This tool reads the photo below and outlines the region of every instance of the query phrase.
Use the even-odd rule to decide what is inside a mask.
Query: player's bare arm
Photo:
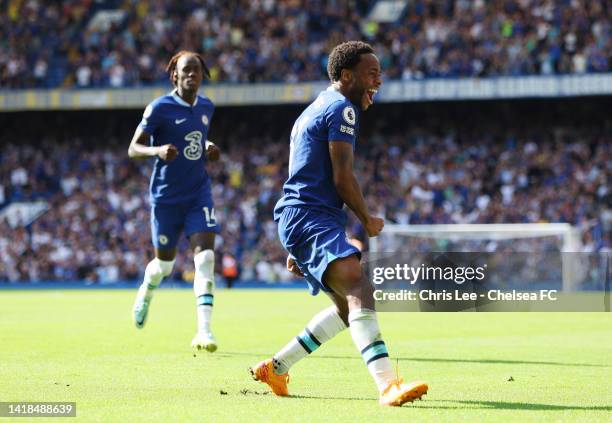
[[[167,144],[160,146],[151,146],[147,145],[149,141],[150,135],[145,132],[139,127],[138,127],[135,132],[128,149],[128,156],[133,159],[142,159],[157,156],[163,160],[168,161],[174,160],[178,156],[178,151],[173,144]]]
[[[340,197],[349,207],[355,214],[362,223],[367,232],[370,237],[375,237],[381,232],[384,225],[383,219],[370,215],[361,190],[353,172],[353,146],[348,143],[340,141],[333,141],[329,143],[329,149],[332,165],[334,183]]]

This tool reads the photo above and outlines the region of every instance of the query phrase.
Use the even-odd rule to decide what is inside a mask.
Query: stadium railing
[[[612,73],[575,75],[478,78],[413,80],[409,81],[386,81],[377,95],[378,102],[400,102],[507,99],[516,98],[546,98],[612,95]],[[128,108],[143,108],[151,101],[171,90],[168,86],[148,88],[92,89],[12,90],[0,90],[0,112],[46,110],[67,110]],[[201,91],[218,106],[240,106],[308,103],[329,84],[325,81],[312,82],[279,84],[269,83],[242,85],[218,84],[204,86]]]

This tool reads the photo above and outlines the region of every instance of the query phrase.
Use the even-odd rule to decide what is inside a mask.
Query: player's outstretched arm
[[[381,231],[384,225],[383,219],[370,215],[361,190],[353,172],[353,146],[349,143],[341,141],[331,141],[329,144],[329,149],[333,170],[334,183],[337,191],[341,198],[355,214],[362,223],[368,234],[371,237],[377,236]]]
[[[161,146],[148,146],[147,144],[150,136],[139,127],[138,127],[134,134],[128,149],[128,156],[133,159],[139,159],[158,156],[163,160],[170,161],[174,159],[178,155],[178,151],[173,144],[168,144]]]

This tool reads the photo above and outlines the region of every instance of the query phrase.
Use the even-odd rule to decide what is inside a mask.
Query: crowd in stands
[[[167,82],[165,67],[170,57],[182,48],[202,52],[211,70],[212,82],[295,82],[327,79],[326,59],[333,46],[348,39],[360,39],[370,42],[375,48],[386,78],[407,80],[434,77],[456,77],[543,74],[579,74],[593,72],[609,72],[611,68],[612,34],[610,3],[604,0],[419,0],[408,2],[404,13],[393,23],[376,23],[366,19],[375,0],[302,1],[298,0],[244,0],[228,2],[204,0],[181,1],[163,0],[74,0],[48,2],[39,0],[0,0],[0,88],[55,87],[115,87],[156,85]],[[100,20],[98,13],[105,10],[119,11],[112,19]]]
[[[399,128],[389,133],[375,128],[360,138],[356,163],[357,175],[371,209],[389,222],[413,224],[436,223],[497,223],[568,222],[582,229],[584,251],[609,251],[612,246],[612,218],[610,209],[612,166],[612,140],[609,132],[559,127],[547,131],[527,130],[518,134],[499,129],[470,132]],[[85,279],[95,283],[139,278],[152,255],[149,225],[148,184],[152,161],[129,161],[125,141],[130,134],[122,134],[121,139],[85,143],[77,138],[60,142],[51,138],[27,142],[10,141],[0,151],[0,203],[44,197],[51,208],[28,227],[13,227],[0,218],[0,281],[61,280]],[[217,244],[218,272],[235,278],[237,264],[240,279],[287,280],[292,277],[284,269],[286,254],[279,243],[271,212],[281,193],[287,167],[288,151],[286,138],[255,138],[241,143],[238,136],[219,143],[223,151],[222,161],[210,166],[217,218],[223,228]],[[192,258],[183,239],[175,268],[175,278],[192,269]],[[351,236],[366,241],[362,227],[352,217],[347,229]]]

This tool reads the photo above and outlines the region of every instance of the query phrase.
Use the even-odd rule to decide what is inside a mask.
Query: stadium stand
[[[313,1],[273,0],[221,2],[205,1],[174,2],[169,0],[75,0],[56,2],[33,0],[4,0],[0,5],[0,88],[107,87],[149,86],[167,83],[165,64],[175,51],[185,48],[203,52],[211,70],[213,82],[288,82],[326,80],[326,59],[331,47],[346,39],[364,39],[373,44],[379,56],[386,78],[407,80],[437,77],[573,74],[609,72],[612,44],[609,3],[603,0],[493,0],[420,0],[408,2],[402,14],[393,22],[381,23],[368,19],[368,13],[377,1],[359,0]]]
[[[390,223],[495,223],[570,222],[583,230],[585,252],[612,248],[610,205],[611,150],[610,121],[603,101],[576,107],[575,103],[533,106],[528,102],[510,102],[504,105],[405,106],[380,105],[366,117],[358,146],[356,167],[370,205]],[[138,121],[138,112],[54,113],[55,119],[27,114],[5,117],[1,124],[8,128],[0,155],[0,190],[4,204],[43,198],[49,202],[51,208],[27,227],[13,227],[0,218],[0,232],[11,235],[0,239],[0,280],[11,281],[86,279],[95,282],[137,279],[151,252],[147,198],[150,161],[129,162],[126,152],[132,129]],[[214,180],[214,192],[217,214],[222,226],[218,272],[222,272],[222,255],[238,259],[240,279],[285,280],[291,277],[284,269],[285,252],[278,242],[272,211],[286,177],[288,130],[299,108],[221,109],[215,117],[211,139],[217,140],[224,152],[222,162],[209,168]],[[175,278],[192,266],[188,252],[178,255]],[[350,231],[356,238],[365,239],[360,226],[351,219]],[[506,116],[494,121],[491,115]]]

